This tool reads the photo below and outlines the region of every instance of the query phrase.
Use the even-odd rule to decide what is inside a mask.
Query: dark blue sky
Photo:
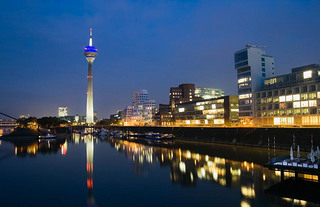
[[[0,84],[1,90],[0,111],[14,115],[27,114],[35,116],[56,116],[58,106],[67,106],[70,114],[85,114],[87,79],[87,63],[83,54],[83,48],[88,44],[89,28],[93,28],[94,44],[98,49],[99,54],[94,64],[94,106],[100,117],[105,117],[131,103],[131,97],[134,90],[144,88],[148,90],[151,98],[158,103],[168,103],[169,88],[184,83],[194,83],[199,87],[210,87],[221,88],[228,94],[236,94],[236,76],[233,60],[233,53],[243,48],[247,43],[267,46],[266,53],[275,57],[276,75],[289,73],[291,68],[313,63],[320,63],[320,1],[296,0],[234,1],[230,0],[222,1],[205,0],[201,1],[161,1],[157,0],[135,1],[110,0],[106,1],[56,0],[23,0],[13,1],[6,0],[1,2],[0,16],[1,66]]]

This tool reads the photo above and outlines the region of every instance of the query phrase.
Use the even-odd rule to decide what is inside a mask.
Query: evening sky
[[[70,114],[86,114],[87,63],[83,54],[83,48],[88,44],[89,28],[93,28],[93,43],[98,49],[99,54],[93,66],[94,94],[94,107],[100,118],[106,117],[110,114],[131,104],[131,97],[134,90],[144,88],[148,90],[151,99],[155,99],[157,104],[169,102],[169,88],[184,83],[195,83],[197,87],[221,88],[229,95],[237,95],[236,73],[234,66],[234,52],[243,48],[247,43],[266,46],[267,54],[274,56],[276,75],[289,73],[291,68],[314,63],[320,63],[320,1],[296,0],[235,1],[230,0],[176,1],[155,0],[137,1],[110,0],[106,1],[58,0],[3,0],[1,4],[0,15],[1,69],[0,82],[1,92],[0,111],[15,116],[26,114],[39,117],[44,116],[56,116],[58,106],[67,106]]]

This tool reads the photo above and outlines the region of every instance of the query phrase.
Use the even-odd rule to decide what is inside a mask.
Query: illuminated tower
[[[86,123],[90,125],[94,123],[94,118],[93,99],[93,88],[92,71],[93,63],[98,53],[97,54],[97,49],[93,46],[92,41],[92,29],[90,29],[90,34],[89,45],[85,47],[84,51],[84,55],[85,55],[88,62],[88,75],[87,77],[88,81],[87,96],[87,100],[86,119]]]

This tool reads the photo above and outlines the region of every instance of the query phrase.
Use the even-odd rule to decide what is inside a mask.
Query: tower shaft
[[[87,80],[88,78],[87,95],[87,101],[86,118],[86,123],[91,124],[95,123],[94,122],[94,117],[93,100],[93,77],[92,75],[93,61],[88,61],[88,73]]]

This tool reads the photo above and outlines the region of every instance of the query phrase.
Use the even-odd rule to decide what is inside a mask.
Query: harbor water
[[[0,141],[0,177],[1,181],[0,196],[0,206],[243,206],[315,206],[319,204],[275,195],[266,194],[264,190],[281,181],[280,172],[269,170],[262,165],[271,157],[285,154],[289,152],[273,149],[252,148],[213,144],[203,144],[194,142],[180,141],[161,143],[141,143],[111,138],[100,139],[91,135],[73,134],[65,139],[40,141],[16,142]],[[310,179],[318,180],[318,176],[300,175]],[[285,173],[286,178],[293,175]]]

